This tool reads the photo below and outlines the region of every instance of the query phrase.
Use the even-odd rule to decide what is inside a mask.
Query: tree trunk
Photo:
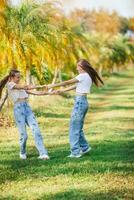
[[[117,73],[118,71],[118,69],[116,65],[114,65],[113,68],[113,73]]]
[[[54,77],[52,83],[53,84],[57,83],[56,82],[56,81],[58,74],[58,69],[56,68],[54,73]]]
[[[27,65],[26,72],[26,84],[28,84],[28,85],[32,83],[31,72],[30,73],[30,69]]]
[[[54,77],[52,81],[52,84],[55,84],[56,82],[56,81],[58,74],[58,69],[56,68],[54,73]],[[48,90],[50,91],[48,92],[50,92],[54,89],[52,88]]]
[[[102,76],[102,72],[103,68],[101,64],[98,70],[98,74],[101,76]]]
[[[2,99],[1,97],[0,104],[0,113],[6,100],[8,96],[8,92],[6,90],[6,92],[3,97]]]
[[[63,80],[62,79],[62,74],[60,68],[59,71],[59,81],[61,84]],[[63,87],[64,86],[59,87],[62,89]]]
[[[58,72],[58,76],[60,84],[62,82],[62,78],[61,71],[59,68]]]

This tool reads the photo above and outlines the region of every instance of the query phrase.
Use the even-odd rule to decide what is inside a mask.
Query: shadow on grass
[[[114,105],[110,106],[105,106],[107,107],[103,106],[98,106],[100,107],[96,106],[97,107],[93,106],[91,107],[90,110],[91,112],[104,111],[105,112],[106,111],[110,111],[117,110],[115,111],[122,110],[134,110],[134,106],[125,106]]]
[[[68,118],[71,116],[69,115],[70,113],[69,114],[61,113],[60,114],[52,112],[44,112],[46,111],[36,109],[35,111],[34,109],[34,112],[36,116],[36,117],[40,117],[53,118]]]
[[[124,98],[124,102],[125,102],[125,98],[128,98],[128,95],[134,95],[134,92],[132,91],[123,91],[125,90],[121,91],[119,89],[117,93],[115,90],[112,94],[112,96],[120,96],[121,95],[126,96],[122,98]],[[109,91],[109,93],[110,93],[110,92]],[[106,100],[106,97],[105,98]],[[118,97],[116,97],[116,98],[117,98]]]
[[[129,78],[133,79],[134,77],[134,76],[129,76],[131,75],[120,73],[113,73],[114,78],[115,77],[122,78]]]
[[[49,149],[51,159],[48,161],[37,160],[36,152],[32,148],[32,152],[29,159],[25,160],[14,159],[15,156],[12,156],[9,161],[7,158],[4,160],[0,159],[0,166],[2,166],[0,183],[4,183],[6,181],[11,181],[21,179],[22,181],[26,177],[32,178],[31,177],[35,178],[44,176],[45,177],[54,177],[58,175],[64,174],[69,175],[77,175],[84,174],[82,175],[94,174],[94,175],[99,173],[103,174],[108,172],[125,173],[132,173],[132,168],[131,164],[133,160],[133,141],[126,141],[122,140],[122,141],[117,140],[117,141],[106,140],[102,142],[96,142],[92,144],[92,151],[88,154],[79,159],[72,159],[66,158],[69,152],[67,149],[68,145],[61,146],[60,144],[58,147]],[[8,156],[10,152],[11,148],[7,153]],[[35,155],[34,157],[31,155]]]
[[[0,200],[20,200],[22,199],[12,195],[3,195],[6,197],[0,196]]]
[[[104,192],[94,192],[89,190],[85,190],[73,188],[72,190],[72,188],[69,190],[67,190],[63,192],[58,192],[55,194],[47,194],[45,193],[41,195],[36,199],[39,200],[69,200],[67,199],[76,200],[108,200],[127,199],[133,199],[134,191],[131,189],[121,188],[123,189],[115,189],[113,190],[109,189],[108,191]],[[7,197],[4,197],[0,196],[0,200],[18,200],[22,199],[15,196],[4,195]]]
[[[54,196],[53,194],[47,195],[45,194],[38,198],[38,200],[43,200],[41,199],[50,200],[69,200],[67,199],[76,200],[112,200],[123,199],[127,199],[127,196],[132,197],[133,193],[134,193],[133,190],[128,189],[120,190],[122,189],[111,190],[104,192],[93,192],[89,190],[75,189],[75,188],[64,192],[60,192],[55,194]]]
[[[104,95],[108,94],[112,94],[113,96],[113,93],[123,92],[123,90],[125,95],[127,91],[128,92],[130,92],[126,90],[132,89],[132,87],[129,83],[129,85],[124,84],[126,85],[118,84],[120,83],[114,84],[116,83],[110,84],[109,83],[99,88],[94,87],[90,90],[94,93],[99,94],[106,94]],[[133,92],[132,93],[133,95]]]
[[[117,105],[107,106],[108,105],[104,106],[93,106],[95,105],[91,106],[89,112],[93,112],[102,111],[106,112],[104,111],[122,110],[134,110],[134,106],[121,106]],[[50,112],[46,112],[42,110],[34,110],[34,112],[37,118],[38,117],[53,118],[61,118],[65,119],[66,118],[70,118],[70,116],[71,112],[65,113],[64,112],[59,114],[55,113],[55,111],[53,112],[54,111]],[[100,102],[102,99],[103,98],[100,98]]]
[[[101,119],[96,119],[97,122],[99,122],[99,121],[104,123],[111,122],[111,123],[118,122],[125,122],[123,123],[133,122],[134,121],[134,117],[129,118],[127,117],[121,116],[123,117],[114,116],[110,116],[110,118],[108,118],[104,116],[105,117],[99,118]]]

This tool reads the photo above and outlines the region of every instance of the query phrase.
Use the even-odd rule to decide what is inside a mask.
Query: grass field
[[[92,147],[92,151],[88,154],[79,159],[70,159],[66,157],[69,153],[68,132],[68,128],[70,115],[73,105],[73,99],[72,94],[66,98],[59,96],[50,96],[38,97],[35,99],[31,98],[31,104],[34,110],[44,137],[45,144],[49,152],[51,159],[48,161],[41,161],[37,159],[38,154],[35,148],[33,138],[29,130],[29,137],[27,145],[28,158],[25,162],[19,159],[19,155],[18,132],[15,126],[12,116],[13,112],[4,108],[1,118],[5,119],[1,125],[0,130],[0,199],[5,200],[65,200],[130,200],[134,199],[134,175],[133,171],[134,167],[133,163],[134,159],[134,74],[131,69],[129,71],[114,75],[107,79],[103,88],[93,89],[91,96],[89,94],[90,108],[85,121],[85,128],[86,136]]]

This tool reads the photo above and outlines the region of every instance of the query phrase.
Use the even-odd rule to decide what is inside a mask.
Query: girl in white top
[[[34,91],[30,92],[31,89],[40,88],[40,86],[34,86],[20,85],[20,72],[17,70],[11,70],[10,74],[3,79],[0,83],[0,95],[1,97],[2,90],[6,83],[7,83],[8,94],[14,104],[14,115],[17,126],[19,130],[20,138],[20,157],[21,159],[25,159],[27,158],[26,153],[26,145],[28,134],[27,136],[26,125],[27,125],[31,128],[34,138],[36,147],[39,153],[39,159],[43,159],[48,160],[49,158],[47,151],[43,143],[43,139],[39,129],[38,124],[32,111],[27,101],[28,99],[29,93],[31,94],[40,95],[51,94],[47,92],[42,92]]]
[[[103,84],[103,82],[96,71],[95,70],[88,61],[84,59],[80,59],[77,63],[77,68],[79,75],[77,76],[73,79],[57,84],[52,85],[48,85],[48,89],[51,88],[59,86],[64,86],[68,85],[73,84],[73,85],[67,88],[53,92],[53,93],[58,94],[75,89],[76,90],[76,94],[74,107],[71,116],[70,126],[69,137],[70,141],[71,153],[68,157],[74,158],[78,158],[80,157],[91,150],[91,148],[86,139],[83,131],[83,127],[85,116],[88,110],[88,106],[87,95],[90,91],[93,82],[97,87],[99,82]]]

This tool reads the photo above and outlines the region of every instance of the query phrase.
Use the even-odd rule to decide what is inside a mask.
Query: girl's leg
[[[14,109],[14,113],[15,121],[19,131],[20,137],[20,153],[22,154],[26,154],[26,144],[28,136],[26,130],[25,117],[25,113],[23,105],[18,103],[18,104],[15,105]]]
[[[41,135],[39,127],[34,115],[29,105],[27,104],[26,103],[27,118],[27,120],[26,118],[28,124],[32,131],[34,138],[36,147],[39,152],[40,155],[43,156],[41,155],[46,155],[48,154],[47,151],[44,146],[43,141],[42,135]]]
[[[83,97],[77,97],[75,103],[74,108],[71,116],[70,129],[70,139],[71,153],[74,155],[78,155],[80,152],[80,147],[84,150],[88,148],[88,144],[84,136],[83,130],[83,126],[85,115],[88,109],[88,105],[86,99]]]
[[[80,137],[79,140],[80,146],[82,150],[82,152],[86,151],[89,147],[89,145],[85,137],[85,135],[82,129],[81,129],[80,133]]]
[[[82,152],[86,151],[89,147],[89,145],[85,137],[84,131],[83,130],[83,126],[86,113],[87,113],[88,108],[87,106],[87,110],[86,108],[84,115],[83,116],[82,128],[81,126],[80,135],[79,142]]]
[[[81,121],[79,114],[76,110],[73,110],[70,123],[69,139],[70,143],[71,153],[73,155],[78,155],[80,152],[79,137],[80,137]]]
[[[70,126],[69,138],[70,140],[71,154],[76,155],[78,155],[80,152],[80,143],[79,145],[80,132],[83,126],[83,114],[81,108],[81,97],[78,98],[76,97],[74,106],[71,117]]]

